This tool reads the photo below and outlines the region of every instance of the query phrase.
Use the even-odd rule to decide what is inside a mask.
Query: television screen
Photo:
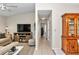
[[[17,24],[17,32],[31,32],[31,24]]]

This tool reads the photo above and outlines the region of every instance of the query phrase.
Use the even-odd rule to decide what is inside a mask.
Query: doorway
[[[38,10],[38,18],[40,25],[39,23],[40,31],[40,37],[43,38],[47,39],[48,40],[52,39],[52,36],[49,35],[52,33],[52,10]],[[50,37],[51,37],[51,38],[50,39]]]
[[[37,54],[39,51],[42,55],[42,53],[50,54],[52,51],[52,10],[38,10],[37,13],[37,42],[36,40],[37,44],[38,47],[37,48]],[[46,52],[49,51],[50,51],[50,53]],[[40,50],[41,49],[43,50]]]
[[[38,12],[37,16],[38,14],[38,29],[39,27],[38,32],[38,37],[40,37],[40,40],[37,41],[39,41],[38,45],[42,46],[43,45],[45,45],[49,46],[50,49],[52,49],[52,10],[40,10],[36,11]],[[39,44],[43,44],[41,45]]]

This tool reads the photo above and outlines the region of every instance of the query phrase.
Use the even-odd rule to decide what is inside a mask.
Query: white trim
[[[65,53],[60,49],[62,48],[55,48],[51,49],[55,51],[53,52],[57,55],[65,55]]]

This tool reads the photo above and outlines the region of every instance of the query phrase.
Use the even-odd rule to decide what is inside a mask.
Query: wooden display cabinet
[[[79,13],[67,13],[63,15],[62,18],[62,49],[65,53],[66,54],[79,54],[79,42],[78,44],[79,36]]]

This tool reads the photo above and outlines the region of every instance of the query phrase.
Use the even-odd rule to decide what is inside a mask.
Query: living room
[[[0,9],[0,25],[1,23],[0,28],[0,39],[1,39],[3,39],[5,44],[1,44],[2,43],[3,43],[2,40],[1,40],[0,47],[2,47],[0,49],[3,49],[0,51],[1,55],[6,53],[7,54],[11,54],[9,55],[13,54],[24,55],[33,54],[35,48],[34,44],[35,45],[34,41],[35,37],[34,39],[35,33],[34,35],[35,29],[34,31],[35,21],[35,4],[33,3],[24,3],[26,4],[22,3],[20,4],[18,3],[2,3],[4,4],[0,4],[0,5],[2,9],[1,11]],[[14,53],[10,52],[8,46],[9,48],[9,44],[10,46],[12,44],[11,48],[12,47],[14,49],[18,49],[18,51]],[[5,35],[6,33],[6,37],[11,38],[6,40],[3,38],[5,38]],[[16,45],[20,46],[20,49],[16,47],[15,48]],[[33,43],[31,46],[30,43],[32,39]],[[2,53],[1,51],[4,49],[4,50]],[[4,48],[6,48],[6,52],[5,49]],[[26,30],[24,29],[27,28]],[[10,43],[9,41],[10,39]],[[7,40],[7,43],[6,42]]]
[[[55,51],[55,54],[62,55],[67,54],[62,50],[64,45],[63,44],[65,43],[61,42],[63,41],[63,34],[62,36],[63,32],[62,31],[64,30],[64,33],[66,34],[65,32],[67,29],[67,31],[69,34],[66,35],[71,35],[73,36],[72,27],[70,33],[68,31],[68,27],[62,28],[62,17],[60,16],[65,15],[65,13],[73,14],[74,15],[75,13],[75,15],[79,13],[79,7],[78,9],[79,4],[73,3],[74,4],[66,3],[47,3],[49,4],[41,3],[35,3],[37,4],[31,3],[20,3],[22,4],[16,3],[11,4],[7,3],[3,3],[2,5],[1,3],[0,18],[0,38],[1,36],[0,42],[1,46],[0,47],[1,51],[0,54],[10,53],[8,54],[12,55],[10,54],[14,52],[8,53],[11,51],[9,50],[14,50],[18,47],[15,48],[15,46],[19,44],[18,50],[20,50],[15,54],[24,55],[29,55],[27,54],[34,55],[32,54],[36,51],[37,53],[39,48],[40,42],[39,44],[41,34],[40,31],[41,33],[40,25],[41,27],[40,19],[42,18],[39,18],[39,11],[42,11],[42,16],[45,16],[47,12],[47,11],[51,11],[49,16],[48,19],[50,20],[46,21],[50,23],[48,23],[49,31],[48,29],[49,33],[48,32],[49,37],[47,36],[45,36],[49,38],[47,39],[49,42],[47,45],[45,44],[44,43],[40,46],[44,46],[43,48],[40,48],[40,51],[44,51],[45,52],[39,52],[38,54],[39,56],[39,53],[44,53],[48,55],[49,51],[48,53],[45,53],[49,50],[45,51],[48,44],[48,47],[51,46],[51,50],[53,54]],[[78,30],[77,32],[77,27],[78,22],[76,20],[75,26],[73,26],[75,29],[75,37],[77,37],[76,40],[72,39],[74,40],[69,40],[69,41],[68,44],[70,44],[69,42],[74,42],[70,45],[65,45],[66,47],[66,48],[64,48],[65,49],[67,50],[67,46],[69,46],[69,49],[71,48],[71,50],[69,50],[69,54],[70,53],[73,52],[77,52],[78,54],[78,41],[79,41],[77,36],[79,35],[76,33],[79,32]],[[4,39],[3,41],[4,36],[5,36],[9,39]],[[70,23],[71,26],[74,24]],[[7,50],[7,47],[11,47],[9,48]],[[78,17],[75,19],[79,20],[77,18],[79,17],[75,16]],[[66,29],[65,31],[64,29],[66,28]],[[43,45],[46,45],[46,48],[45,46]],[[8,44],[11,43],[10,45]],[[75,46],[76,43],[76,48]],[[60,11],[61,9],[61,13]],[[70,16],[72,17],[72,15]],[[72,20],[71,22],[73,22]],[[75,45],[74,43],[75,41]],[[9,52],[7,52],[8,50]],[[35,54],[37,54],[36,52]],[[44,17],[43,18],[44,20]]]
[[[0,0],[0,59],[12,59],[10,58],[17,59],[44,59],[60,59],[58,58],[67,59],[79,59],[78,54],[79,56],[79,0],[47,0]],[[47,24],[45,23],[43,23],[47,25],[47,27],[48,28],[43,27],[44,29],[48,29],[46,31],[46,34],[44,31],[44,35],[42,38],[41,35],[41,31],[40,27],[42,27],[42,21],[47,21]],[[39,11],[43,11],[41,16],[45,16],[47,12],[47,11],[51,11],[51,12],[48,18],[42,17],[44,18],[39,18],[39,15],[40,17]],[[44,38],[46,39],[42,39],[45,35],[48,35]],[[39,38],[41,37],[41,39]],[[26,28],[28,29],[25,29]]]

